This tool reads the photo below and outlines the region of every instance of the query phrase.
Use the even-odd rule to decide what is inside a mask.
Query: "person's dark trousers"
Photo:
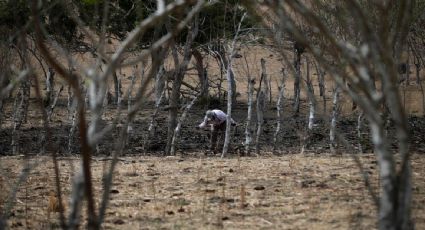
[[[217,148],[218,150],[217,144],[218,136],[220,136],[222,137],[224,133],[226,129],[226,122],[224,122],[218,125],[213,125],[212,128],[210,147],[210,150],[214,152],[214,154],[217,154]],[[220,138],[222,139],[224,138]]]

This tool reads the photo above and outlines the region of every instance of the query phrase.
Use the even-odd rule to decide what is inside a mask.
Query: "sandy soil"
[[[286,155],[282,157],[240,157],[222,159],[214,157],[204,158],[201,153],[190,157],[122,157],[119,161],[103,228],[108,229],[263,229],[376,229],[376,208],[373,204],[358,170],[350,156],[313,155]],[[18,189],[16,202],[10,213],[9,227],[13,229],[44,229],[59,226],[58,213],[48,213],[49,202],[52,198],[50,194],[54,189],[54,175],[51,160],[47,157],[33,157],[28,160],[36,165]],[[425,183],[423,178],[425,174],[424,157],[413,154],[413,217],[417,229],[425,229]],[[12,186],[16,181],[25,161],[23,157],[1,157],[0,185],[3,191],[0,196],[0,204],[4,205]],[[66,207],[70,193],[70,179],[79,166],[79,159],[75,157],[60,158],[61,181]],[[110,159],[97,157],[93,161],[93,174],[97,201],[102,193],[101,175]],[[370,177],[373,189],[377,190],[376,160],[373,155],[365,154],[360,157]]]
[[[308,110],[304,95],[301,107],[301,116],[293,117],[291,103],[293,78],[287,74],[286,95],[284,110],[284,124],[279,139],[277,156],[271,155],[272,134],[275,128],[275,111],[273,103],[266,112],[264,134],[261,139],[263,150],[260,157],[239,157],[237,149],[244,140],[244,124],[246,117],[246,74],[259,78],[259,58],[266,58],[268,73],[272,80],[272,89],[276,98],[277,83],[281,76],[281,61],[274,51],[258,47],[240,51],[243,58],[235,60],[235,70],[240,103],[235,105],[233,115],[235,120],[240,123],[235,132],[232,144],[235,148],[225,160],[211,156],[205,158],[204,153],[208,144],[208,132],[193,128],[201,121],[206,108],[201,105],[195,106],[184,123],[178,150],[179,157],[160,157],[165,146],[167,111],[162,109],[156,119],[159,125],[154,137],[147,139],[147,128],[152,112],[152,104],[146,104],[136,117],[125,151],[126,156],[122,157],[118,166],[104,227],[106,229],[213,229],[217,228],[234,229],[376,229],[376,211],[356,166],[343,148],[337,150],[343,155],[329,156],[328,117],[331,106],[332,84],[327,84],[327,112],[322,114],[323,108],[319,107],[317,120],[306,155],[295,154],[300,152],[300,141],[306,126],[307,117],[304,111]],[[3,124],[0,130],[0,207],[4,208],[12,188],[18,179],[23,166],[25,156],[30,155],[29,162],[36,164],[18,190],[16,202],[10,213],[9,226],[14,229],[42,229],[58,227],[57,213],[48,213],[49,201],[56,199],[51,194],[54,187],[54,176],[50,158],[36,155],[40,152],[40,135],[43,129],[39,109],[32,98],[27,121],[19,132],[20,156],[3,156],[11,154],[12,110],[13,100],[8,101],[5,107]],[[69,199],[71,179],[79,166],[78,151],[78,138],[74,139],[75,146],[69,155],[67,147],[70,124],[67,111],[65,89],[59,101],[50,125],[52,133],[47,152],[56,151],[60,156],[61,181],[66,205]],[[425,153],[424,118],[412,116],[409,120],[411,136],[411,149],[415,154],[412,159],[414,184],[413,214],[417,229],[425,229],[425,183],[422,179],[425,175],[423,151]],[[101,141],[97,155],[93,159],[93,170],[97,199],[102,191],[101,176],[120,130],[120,125]],[[351,111],[351,103],[343,97],[342,116],[337,124],[339,129],[354,146],[358,144],[356,125],[356,111]],[[404,105],[410,115],[421,115],[423,107],[419,87],[412,81],[412,85],[400,88],[406,91]],[[370,176],[375,190],[378,184],[376,159],[370,154],[363,154],[361,158]],[[105,123],[112,123],[117,114],[115,104],[106,107],[104,119]],[[362,142],[365,152],[370,153],[372,149],[366,123]],[[124,88],[128,87],[133,69],[120,70]],[[220,77],[213,60],[206,60],[212,80]],[[195,85],[197,80],[195,73],[188,73],[185,81]],[[390,136],[395,136],[394,129],[388,129]],[[313,76],[314,84],[317,90],[317,76]],[[225,104],[216,106],[225,110]],[[322,106],[322,101],[318,97],[318,103]]]

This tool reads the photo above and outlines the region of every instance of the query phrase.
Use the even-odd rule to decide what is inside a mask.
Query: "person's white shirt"
[[[225,122],[226,122],[227,116],[227,114],[223,112],[224,111],[217,109],[213,109],[215,110],[209,110],[207,111],[203,121],[199,126],[199,128],[204,128],[208,125],[212,126],[219,125]],[[231,117],[231,121],[232,125],[236,124],[236,123]]]

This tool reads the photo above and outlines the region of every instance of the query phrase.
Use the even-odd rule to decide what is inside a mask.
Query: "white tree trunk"
[[[46,79],[46,92],[45,105],[50,105],[52,100],[53,100],[54,88],[54,77],[55,73],[53,69],[49,67],[48,72]]]
[[[260,59],[261,67],[261,78],[263,81],[261,90],[263,91],[264,95],[265,98],[264,98],[267,103],[271,103],[270,98],[269,83],[268,74],[267,76],[266,65],[265,67],[266,62],[264,58],[262,58]]]
[[[332,112],[330,128],[330,149],[331,153],[335,154],[336,141],[335,137],[336,127],[336,123],[338,118],[339,106],[339,88],[338,86],[334,89],[333,98],[333,102],[332,100],[333,105]]]
[[[383,124],[370,123],[372,138],[375,148],[375,152],[377,156],[379,165],[380,177],[380,186],[383,192],[382,191],[380,199],[379,224],[379,229],[396,229],[396,226],[392,224],[396,218],[396,210],[394,209],[396,200],[394,198],[396,194],[396,189],[394,185],[396,178],[394,177],[395,173],[395,163],[391,153],[388,148],[389,144],[385,137],[385,131],[383,128]]]
[[[282,69],[282,74],[281,83],[279,87],[279,92],[278,99],[276,104],[277,116],[277,122],[276,128],[273,139],[273,150],[276,151],[277,149],[277,143],[278,135],[279,135],[282,123],[283,115],[283,108],[282,108],[284,104],[285,84],[285,71],[286,70]]]
[[[320,97],[322,97],[323,103],[323,113],[326,113],[327,108],[326,97],[326,91],[325,76],[325,72],[319,68],[318,64],[315,62],[314,61],[317,76],[318,76],[319,94]]]
[[[181,129],[182,124],[185,120],[188,112],[192,107],[198,98],[198,95],[195,95],[191,101],[186,105],[184,110],[182,114],[176,127],[172,141],[171,148],[171,155],[176,155],[176,146],[180,139],[180,135]]]
[[[56,93],[56,95],[55,95],[51,104],[47,109],[47,114],[48,118],[47,116],[48,121],[52,121],[51,120],[53,113],[54,110],[56,106],[58,98],[59,98],[61,93],[63,90],[64,86],[62,85]]]
[[[357,121],[357,127],[358,145],[358,149],[359,153],[363,153],[363,134],[362,136],[363,119],[364,113],[362,109],[358,116]]]
[[[98,134],[101,130],[104,104],[107,92],[107,85],[93,69],[92,75],[88,77],[92,78],[88,87],[89,105],[90,110],[91,114],[90,119],[91,121],[87,130],[88,142],[93,149],[96,149],[97,153],[99,150],[99,138],[97,138]]]
[[[226,125],[225,138],[221,157],[223,157],[227,154],[230,142],[231,136],[231,124],[232,108],[232,104],[233,100],[232,100],[234,92],[233,91],[234,88],[233,85],[235,83],[233,78],[234,78],[232,67],[232,60],[229,60],[229,63],[227,69],[227,74],[226,74],[228,85],[227,106],[227,114]]]
[[[380,4],[376,5],[370,4],[365,9],[363,4],[356,1],[342,1],[341,8],[356,20],[339,24],[337,27],[345,28],[348,24],[352,29],[347,33],[335,33],[334,23],[331,27],[317,11],[315,7],[300,1],[283,1],[279,2],[271,1],[248,1],[245,5],[252,13],[262,18],[269,16],[275,18],[278,26],[272,28],[290,35],[295,41],[304,45],[315,58],[330,74],[341,89],[349,95],[364,112],[370,124],[373,142],[378,159],[382,186],[378,225],[379,229],[413,229],[410,213],[411,193],[411,175],[407,131],[407,123],[403,109],[398,87],[397,64],[404,49],[409,29],[414,24],[411,16],[415,6],[415,1],[407,0],[401,2],[394,8],[394,15],[382,9],[387,5]],[[387,107],[396,130],[399,154],[395,155],[389,149],[390,144],[385,134],[385,123],[380,115],[383,104]],[[368,15],[372,12],[376,15],[377,23],[383,27],[378,29],[369,23],[370,19]],[[345,38],[354,34],[361,39],[362,43],[351,43]],[[394,158],[400,156],[401,168],[397,173],[394,164]],[[342,21],[341,15],[337,13],[330,13],[329,16],[337,21]],[[382,90],[377,90],[373,86],[375,77],[382,85]],[[323,9],[331,7],[332,3],[321,3],[316,5]],[[305,33],[305,27],[318,31],[314,33]],[[387,22],[393,19],[396,14],[396,25]],[[268,21],[264,19],[264,25],[270,28],[276,24],[268,25]],[[280,44],[280,37],[273,37],[276,44]],[[303,23],[301,27],[298,23],[301,19]],[[334,99],[339,94],[334,91]],[[282,56],[286,51],[281,49]],[[259,7],[265,10],[258,11]],[[346,81],[351,86],[345,85]],[[280,33],[272,33],[273,36]],[[348,67],[348,70],[340,66]]]
[[[262,128],[264,122],[264,118],[265,100],[265,96],[263,91],[260,91],[257,100],[257,125],[256,140],[255,151],[257,155],[259,155],[261,146],[260,143],[260,137],[262,133]]]
[[[227,72],[226,76],[228,83],[228,92],[227,115],[226,124],[225,139],[222,152],[221,158],[223,158],[225,154],[227,154],[231,138],[232,110],[232,102],[236,102],[236,87],[233,70],[232,65],[233,57],[235,53],[236,40],[237,40],[239,32],[240,32],[241,25],[246,15],[246,12],[241,18],[240,22],[239,22],[237,31],[232,42],[231,47],[229,54],[229,59],[227,65]]]
[[[252,110],[253,100],[254,88],[255,80],[251,78],[251,74],[248,74],[248,90],[247,95],[248,93],[248,99],[247,106],[248,106],[246,123],[245,130],[245,144],[244,142],[245,147],[245,151],[246,155],[250,155],[250,149],[252,142],[252,131],[251,127],[252,119],[253,108]]]
[[[163,65],[161,65],[157,74],[156,73],[155,82],[155,104],[160,104],[163,97],[163,94],[165,86],[165,79],[166,81],[165,74],[165,70]]]
[[[299,115],[301,90],[300,86],[301,76],[301,56],[303,52],[303,47],[302,49],[301,45],[296,42],[294,44],[294,64],[293,62],[295,72],[294,77],[294,105],[294,115],[297,116]]]
[[[172,86],[172,91],[170,97],[170,106],[168,120],[169,120],[167,136],[167,142],[165,150],[165,154],[170,154],[171,150],[172,141],[177,124],[178,108],[179,101],[180,95],[180,90],[182,82],[192,55],[190,50],[192,46],[194,40],[198,33],[199,25],[199,19],[196,17],[193,22],[188,34],[187,33],[186,42],[184,48],[183,61],[179,64],[177,52],[175,48],[173,49],[175,65],[176,70],[175,71],[174,78]]]
[[[71,110],[71,117],[70,119],[71,127],[68,134],[68,153],[71,154],[73,150],[74,145],[74,141],[73,143],[75,133],[77,118],[77,111],[78,113],[76,106]]]
[[[137,73],[137,68],[135,67],[133,67],[133,72],[131,77],[131,81],[130,85],[128,89],[127,95],[127,114],[129,114],[131,112],[132,108],[133,95],[132,97],[134,87],[135,85]],[[127,144],[129,139],[130,135],[132,132],[133,131],[132,122],[131,120],[128,121],[127,132]],[[144,65],[142,65],[142,77],[144,73]]]
[[[304,153],[305,149],[309,146],[311,140],[310,139],[312,135],[315,117],[315,103],[314,92],[312,82],[310,76],[310,66],[309,61],[306,57],[306,77],[307,91],[309,102],[309,109],[308,124],[306,132],[304,135],[303,139],[303,145],[300,153]]]

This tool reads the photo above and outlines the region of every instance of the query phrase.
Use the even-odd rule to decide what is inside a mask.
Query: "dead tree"
[[[166,91],[165,88],[164,88],[160,96],[156,102],[155,103],[155,108],[153,114],[151,115],[151,119],[148,130],[150,137],[153,137],[155,135],[156,123],[156,118],[158,114],[160,108],[160,104],[164,97]]]
[[[102,223],[106,212],[106,208],[108,204],[111,186],[112,186],[113,177],[113,173],[118,161],[118,157],[125,149],[125,143],[127,132],[126,132],[129,122],[133,120],[138,111],[142,106],[146,95],[146,91],[155,73],[154,71],[149,71],[137,92],[138,92],[135,98],[135,102],[131,110],[127,116],[127,121],[124,125],[122,130],[120,133],[120,137],[117,143],[117,147],[113,154],[113,158],[109,169],[105,176],[105,188],[102,197],[102,202],[99,211],[99,222]],[[179,34],[183,28],[186,28],[187,24],[203,9],[205,2],[201,0],[195,4],[181,21],[176,25],[175,29],[169,32],[156,41],[151,45],[150,52],[144,53],[140,58],[142,59],[147,56],[151,52],[156,52],[159,46],[163,48],[165,53],[167,52],[176,34]],[[153,22],[157,23],[158,19],[162,19],[182,8],[188,7],[189,3],[190,2],[184,1],[169,3],[166,8],[158,6],[156,13],[147,18],[144,22]],[[157,1],[160,3],[164,4],[164,1]]]
[[[122,79],[118,78],[118,73],[117,75],[116,71],[113,71],[112,76],[114,84],[114,96],[115,94],[114,100],[118,107],[120,107],[122,100],[122,89],[121,80]]]
[[[260,145],[260,139],[262,132],[264,122],[264,118],[265,100],[265,96],[264,92],[260,90],[260,91],[257,98],[257,127],[256,136],[255,151],[257,155],[259,155],[261,146]]]
[[[46,78],[46,94],[45,98],[44,103],[46,107],[51,104],[51,102],[54,98],[54,88],[55,84],[54,77],[55,73],[53,69],[50,67],[49,66],[48,71]]]
[[[171,152],[172,141],[177,124],[177,119],[179,103],[180,94],[180,90],[184,76],[186,72],[190,59],[192,55],[190,51],[194,40],[197,35],[198,31],[198,19],[195,19],[187,35],[186,42],[184,46],[184,50],[183,59],[181,63],[178,58],[175,46],[172,50],[175,64],[175,69],[173,77],[172,91],[170,96],[168,122],[167,142],[165,150],[165,154],[169,155]]]
[[[422,82],[420,75],[421,68],[425,65],[425,62],[420,53],[416,48],[413,43],[414,42],[410,42],[408,43],[413,54],[415,67],[416,67],[415,76],[416,74],[416,82],[419,86],[421,90],[422,98],[422,113],[425,117],[425,94]]]
[[[363,119],[364,115],[363,111],[361,111],[358,116],[357,121],[357,127],[358,145],[358,151],[359,153],[363,153],[363,140],[364,140],[362,131],[363,123]]]
[[[130,85],[127,92],[127,112],[130,113],[132,108],[132,104],[133,98],[132,93],[133,95],[133,89],[135,88],[135,84],[137,76],[137,65],[136,65],[134,66],[133,67],[133,72],[131,76],[131,80]],[[130,137],[133,130],[132,124],[132,120],[128,122],[127,133],[128,137],[129,137]],[[142,62],[141,73],[143,79],[145,65]],[[127,142],[128,144],[128,139],[127,137]]]
[[[262,58],[260,59],[261,67],[261,78],[263,79],[263,83],[262,86],[263,86],[261,90],[263,91],[265,97],[265,101],[269,103],[271,103],[270,91],[269,86],[270,86],[268,77],[265,64],[266,64],[266,62],[264,58]]]
[[[329,134],[330,142],[330,149],[331,153],[335,154],[335,149],[337,145],[336,140],[336,136],[335,138],[336,132],[336,128],[339,111],[339,97],[340,91],[338,86],[333,90],[332,111],[330,126],[330,130]]]
[[[48,106],[47,111],[47,118],[50,122],[52,120],[53,112],[56,107],[56,105],[60,96],[62,92],[64,87],[63,86],[62,84],[61,87],[57,90],[56,94],[53,98],[53,99],[52,103]]]
[[[16,155],[19,151],[20,129],[23,123],[27,123],[27,118],[28,112],[30,95],[31,83],[31,77],[30,77],[24,81],[19,81],[19,88],[15,98],[13,110],[13,126],[11,138],[12,153]],[[19,44],[17,48],[20,60],[21,69],[30,69],[28,61],[27,41],[25,39],[25,35],[19,36]],[[30,75],[34,75],[33,74],[30,70]]]
[[[305,149],[309,146],[310,138],[312,135],[316,110],[315,112],[316,107],[315,103],[314,90],[310,75],[310,66],[308,58],[306,56],[306,79],[307,93],[309,101],[309,108],[308,125],[305,133],[303,138],[303,142],[302,146],[301,153],[304,153]]]
[[[227,72],[226,76],[228,85],[227,104],[227,114],[226,125],[225,138],[221,157],[223,158],[225,154],[227,154],[230,142],[231,136],[230,138],[231,132],[231,125],[232,107],[233,99],[232,101],[233,96],[235,93],[233,90],[233,85],[235,84],[234,79],[234,77],[232,67],[232,60],[231,57],[228,63]],[[233,48],[232,51],[233,53]]]
[[[160,46],[168,49],[172,39],[183,30],[186,26],[203,7],[205,3],[203,0],[195,2],[183,0],[167,4],[163,1],[157,1],[157,10],[153,13],[137,24],[133,30],[129,32],[112,55],[108,57],[104,51],[107,15],[109,4],[105,4],[105,17],[103,17],[102,28],[99,38],[94,39],[98,48],[99,56],[106,56],[107,61],[104,65],[104,72],[97,71],[102,63],[100,58],[96,60],[97,63],[82,71],[72,74],[66,70],[58,58],[53,57],[52,52],[55,47],[51,47],[47,46],[44,32],[40,18],[40,8],[38,2],[33,1],[31,9],[32,15],[31,25],[33,25],[36,43],[47,63],[54,68],[58,75],[70,85],[72,89],[77,102],[78,123],[78,127],[80,138],[84,183],[84,196],[87,206],[87,229],[99,229],[104,219],[106,207],[108,203],[114,168],[117,162],[118,154],[122,154],[124,149],[127,131],[128,122],[132,120],[137,112],[143,104],[143,99],[146,95],[146,88],[154,75],[150,74],[146,79],[145,84],[141,85],[132,108],[125,121],[125,125],[120,131],[120,137],[116,144],[116,151],[112,151],[113,159],[109,170],[104,177],[104,186],[102,196],[99,207],[99,216],[97,215],[93,190],[91,175],[91,161],[92,147],[99,142],[103,138],[105,134],[111,131],[109,127],[100,129],[99,125],[102,112],[103,98],[105,95],[104,85],[111,81],[111,77],[116,69],[129,64],[122,62],[124,53],[138,41],[140,37],[146,35],[147,31],[162,22],[172,14],[175,16],[177,11],[181,12],[187,9],[187,14],[181,17],[181,21],[176,22],[175,27],[150,45],[149,49],[141,51],[138,57],[134,58],[136,63],[145,59],[152,52],[156,52]],[[84,95],[79,86],[78,79],[85,77],[90,78],[94,82],[89,84],[89,98],[92,116],[91,117],[90,131],[87,131],[86,114]],[[84,25],[80,27],[82,32],[89,36],[92,34],[85,33]],[[63,57],[67,54],[61,53],[61,49],[56,49]],[[70,16],[75,19],[75,13]],[[74,3],[70,2],[71,8]],[[74,21],[80,22],[78,18]]]
[[[172,141],[171,150],[171,155],[176,155],[176,146],[178,143],[180,139],[180,135],[182,123],[185,121],[188,111],[190,110],[195,103],[199,96],[200,95],[195,95],[193,98],[185,107],[182,114],[176,127]]]
[[[200,95],[199,97],[208,102],[209,98],[209,86],[207,70],[204,66],[204,59],[201,53],[198,49],[192,49],[192,54],[195,60],[195,66],[197,71],[200,84]]]
[[[166,79],[165,70],[163,65],[162,64],[159,68],[159,70],[155,77],[155,90],[154,94],[155,98],[155,104],[161,104],[161,103],[163,96],[162,97],[165,87],[165,83]]]
[[[248,86],[247,92],[248,98],[247,107],[247,116],[245,130],[245,143],[244,141],[246,155],[250,155],[250,148],[252,144],[252,127],[251,129],[252,123],[252,114],[253,108],[252,110],[253,102],[253,97],[254,91],[255,79],[252,79],[252,78],[249,72],[247,75],[247,82],[248,80],[247,88]],[[248,65],[247,63],[247,68],[249,69]]]
[[[375,153],[378,161],[381,191],[379,199],[378,216],[378,229],[412,229],[411,207],[412,191],[410,158],[406,114],[402,107],[402,102],[397,89],[398,84],[397,65],[412,23],[411,18],[414,1],[410,0],[402,1],[396,5],[392,2],[381,2],[377,4],[369,4],[364,8],[360,2],[352,0],[344,1],[339,5],[353,20],[342,20],[340,12],[326,12],[329,19],[339,24],[339,28],[352,28],[359,37],[362,42],[353,42],[346,40],[347,36],[335,33],[330,24],[312,8],[310,4],[314,4],[323,9],[328,9],[330,2],[315,2],[308,4],[297,0],[293,1],[244,1],[245,6],[254,14],[260,18],[264,18],[263,25],[269,28],[271,23],[264,19],[272,19],[278,26],[274,27],[305,46],[320,65],[332,76],[339,87],[350,96],[363,111],[369,122]],[[395,128],[399,154],[394,154],[389,147],[390,140],[385,131],[385,125],[380,115],[380,110],[383,103],[388,107]],[[383,84],[380,92],[371,86],[375,78]],[[305,27],[309,27],[316,32],[307,34],[303,32]],[[370,24],[370,13],[376,18],[374,25]],[[277,45],[281,37],[272,37]],[[396,167],[396,158],[400,159],[400,167]],[[393,15],[396,19],[396,23],[387,23],[393,20]],[[344,80],[349,83],[351,87],[346,87]],[[303,21],[302,27],[296,22]],[[280,33],[273,33],[272,36],[276,36]],[[391,9],[394,13],[387,13]],[[346,66],[351,71],[346,71]]]
[[[12,61],[11,58],[11,50],[6,43],[2,42],[0,42],[0,67],[2,70],[0,74],[0,131],[3,123],[3,115],[4,99],[8,98],[10,93],[15,86],[15,85],[17,85],[10,81],[11,65],[10,65]]]
[[[283,110],[285,99],[285,69],[282,68],[281,72],[282,72],[281,82],[278,88],[279,88],[279,92],[278,99],[276,105],[277,117],[276,128],[273,139],[273,151],[276,151],[277,149],[277,144],[278,136],[280,132],[282,124],[283,116]]]
[[[68,134],[68,141],[67,152],[70,154],[74,153],[75,147],[75,136],[77,129],[78,123],[78,103],[77,98],[76,98],[70,85],[69,84],[68,91],[68,108],[67,106],[69,120],[70,128]],[[79,82],[77,78],[79,89],[82,94],[86,94],[87,89],[84,85],[84,82]],[[69,68],[69,74],[73,74],[72,69],[73,68]]]
[[[309,135],[310,135],[314,125],[315,115],[315,105],[314,90],[310,75],[310,66],[309,61],[306,57],[306,63],[307,69],[306,74],[306,78],[307,92],[309,100],[309,108],[308,129],[310,133]]]
[[[220,78],[218,86],[219,96],[219,100],[222,95],[222,83],[224,79],[223,74],[224,70],[226,74],[226,80],[227,78],[227,73],[232,74],[231,78],[234,81],[234,74],[233,70],[228,70],[230,59],[233,59],[233,56],[228,56],[228,53],[234,52],[232,51],[226,50],[224,46],[220,41],[217,45],[217,49],[212,51],[219,64],[220,68]],[[232,91],[237,93],[236,88],[236,83],[234,82],[232,84]],[[236,102],[236,93],[232,95],[232,100],[235,105]]]
[[[246,15],[246,13],[245,12],[240,21],[234,37],[232,43],[230,47],[229,58],[227,65],[227,71],[226,75],[228,86],[227,109],[226,129],[225,134],[225,138],[221,157],[223,158],[228,151],[229,146],[231,139],[232,116],[232,104],[236,102],[236,87],[233,70],[232,63],[236,48],[236,44],[240,30],[242,22],[243,22]]]
[[[252,78],[250,70],[250,66],[246,57],[246,55],[244,55],[244,60],[246,65],[247,87],[247,115],[245,127],[245,141],[243,144],[245,148],[245,153],[247,156],[250,155],[251,148],[253,140],[252,116],[253,112],[253,107],[255,84],[255,78]]]
[[[305,49],[303,45],[298,42],[294,42],[294,61],[293,63],[295,71],[294,80],[294,100],[293,104],[294,110],[294,115],[297,116],[299,115],[300,103],[301,98],[300,97],[301,90],[300,86],[301,74],[301,56]]]
[[[12,154],[14,154],[14,155],[19,153],[19,149],[20,129],[23,122],[23,113],[22,109],[24,108],[23,103],[24,99],[23,101],[22,89],[20,89],[15,97],[13,108],[14,108],[13,117],[13,127],[11,137]]]
[[[319,67],[315,60],[313,63],[314,63],[316,71],[316,73],[318,77],[319,92],[319,96],[322,97],[323,103],[323,112],[326,113],[327,106],[326,99],[326,92],[325,75],[327,73],[320,68]]]
[[[423,65],[424,63],[424,59],[423,61],[422,57],[418,51],[413,43],[414,42],[408,42],[410,50],[412,51],[413,57],[413,62],[415,66],[415,71],[416,83],[418,86],[421,82],[420,76],[420,72],[422,68],[421,61]]]
[[[166,91],[166,81],[167,77],[165,73],[166,72],[162,63],[158,71],[155,76],[154,94],[155,100],[155,105],[154,112],[152,113],[148,129],[148,138],[145,138],[145,142],[144,147],[146,144],[146,142],[151,141],[154,136],[155,136],[157,124],[156,120],[161,104],[164,99]],[[154,63],[161,59],[157,59],[157,54],[153,55],[152,56],[152,61],[157,60]]]

